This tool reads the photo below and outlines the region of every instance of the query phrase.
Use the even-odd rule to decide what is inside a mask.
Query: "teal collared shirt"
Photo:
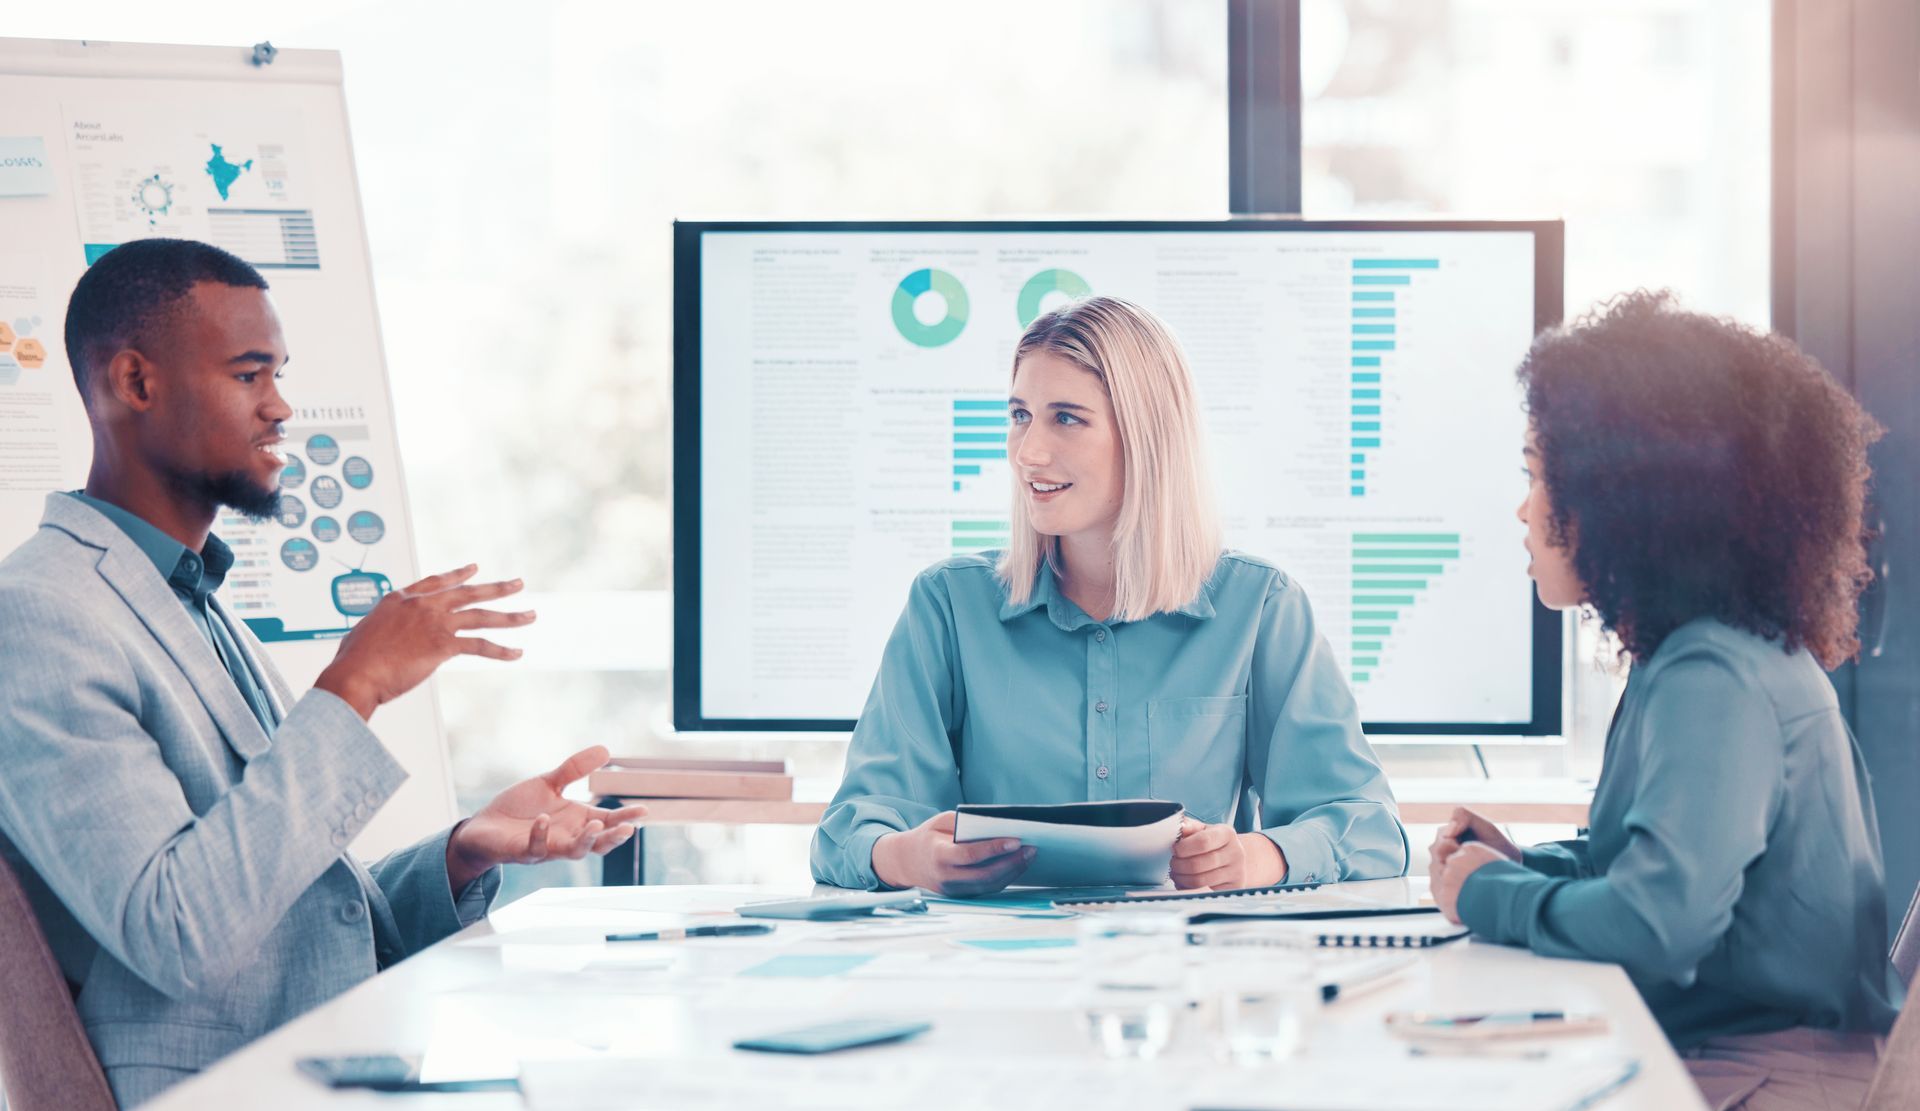
[[[873,843],[887,833],[908,829],[960,803],[1045,803],[1152,798],[1179,801],[1194,818],[1267,835],[1286,855],[1290,881],[1362,879],[1402,875],[1407,865],[1407,843],[1385,775],[1361,732],[1355,701],[1298,585],[1261,560],[1228,551],[1195,601],[1179,610],[1132,621],[1096,622],[1061,592],[1051,571],[1043,566],[1028,602],[1014,606],[994,570],[995,553],[954,558],[917,576],[850,744],[845,779],[814,836],[811,858],[815,879],[842,887],[876,888],[871,859]]]
[[[1674,1045],[1683,1050],[1716,1036],[1769,1032],[1799,1026],[1883,1033],[1890,1028],[1905,992],[1888,957],[1884,873],[1867,770],[1826,676],[1806,649],[1787,654],[1778,644],[1710,619],[1699,619],[1671,633],[1646,662],[1634,666],[1608,738],[1585,838],[1526,849],[1521,862],[1488,862],[1467,878],[1458,895],[1458,914],[1478,937],[1560,957],[1616,962],[1625,968]]]
[[[225,623],[214,618],[207,599],[222,585],[235,560],[230,547],[211,533],[201,553],[195,553],[147,521],[121,507],[74,490],[68,495],[100,512],[122,530],[151,561],[178,598],[231,677],[265,732],[271,737],[278,723],[266,694],[252,674]]]

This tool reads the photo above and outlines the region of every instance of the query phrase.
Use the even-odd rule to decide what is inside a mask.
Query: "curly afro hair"
[[[1569,549],[1589,602],[1632,660],[1645,662],[1673,630],[1705,616],[1780,642],[1788,653],[1805,647],[1828,669],[1858,655],[1857,601],[1872,576],[1865,554],[1864,504],[1870,472],[1866,450],[1884,431],[1822,367],[1785,338],[1677,308],[1670,293],[1638,291],[1612,299],[1569,327],[1540,336],[1518,370],[1552,510],[1548,536]]]

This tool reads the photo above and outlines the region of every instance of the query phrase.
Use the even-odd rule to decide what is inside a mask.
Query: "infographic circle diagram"
[[[324,543],[331,543],[337,540],[342,533],[341,526],[335,518],[328,516],[318,516],[313,519],[310,527],[314,538]]]
[[[356,490],[363,490],[369,487],[373,480],[373,472],[370,462],[359,456],[347,457],[342,466],[342,476],[347,485]]]
[[[319,507],[325,509],[334,509],[340,505],[343,497],[343,491],[338,480],[322,474],[313,480],[308,493]]]
[[[1081,275],[1069,270],[1056,268],[1041,271],[1026,282],[1020,290],[1017,300],[1017,314],[1022,328],[1028,326],[1041,315],[1043,300],[1051,293],[1061,293],[1071,300],[1087,296],[1093,291],[1090,285]]]
[[[285,457],[285,461],[280,477],[280,484],[283,489],[289,490],[298,489],[304,482],[306,478],[306,469],[299,457],[290,454]]]
[[[370,511],[359,511],[352,514],[347,520],[347,534],[353,540],[364,545],[371,545],[379,542],[385,535],[384,521],[376,514]]]
[[[894,324],[903,337],[917,346],[929,348],[943,346],[958,337],[965,328],[969,311],[969,300],[965,288],[955,276],[943,270],[924,268],[908,274],[897,286],[892,298],[892,316]],[[945,301],[945,316],[933,323],[923,323],[915,313],[915,303],[924,293],[936,293]]]
[[[312,569],[318,564],[319,556],[317,548],[305,538],[295,537],[284,542],[280,550],[281,561],[290,569],[297,572],[304,572]]]
[[[331,436],[324,434],[315,434],[308,439],[306,445],[307,453],[314,463],[321,466],[329,466],[338,460],[340,453],[339,443]]]

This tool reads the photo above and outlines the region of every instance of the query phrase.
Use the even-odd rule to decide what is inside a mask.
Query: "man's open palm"
[[[609,751],[597,745],[574,754],[552,771],[523,781],[502,792],[475,815],[457,827],[449,845],[449,879],[456,892],[491,867],[506,863],[529,864],[552,859],[581,859],[590,853],[602,855],[631,837],[637,821],[648,812],[644,805],[629,805],[616,810],[604,810],[562,797],[565,788],[608,762]]]

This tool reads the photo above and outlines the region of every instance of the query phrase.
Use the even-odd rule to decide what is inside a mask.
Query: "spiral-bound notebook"
[[[1310,891],[1320,887],[1317,882],[1222,890],[1165,891],[1147,891],[1089,897],[1057,898],[1051,901],[1054,908],[1079,910],[1131,906],[1147,906],[1172,903],[1177,904],[1206,900],[1230,903],[1235,900],[1261,898]]]
[[[1190,939],[1203,944],[1344,948],[1430,948],[1469,936],[1469,928],[1452,923],[1430,909],[1383,914],[1379,912],[1341,917],[1319,916],[1308,918],[1228,914],[1203,914],[1189,919],[1189,925],[1212,927],[1207,932],[1190,934]]]

